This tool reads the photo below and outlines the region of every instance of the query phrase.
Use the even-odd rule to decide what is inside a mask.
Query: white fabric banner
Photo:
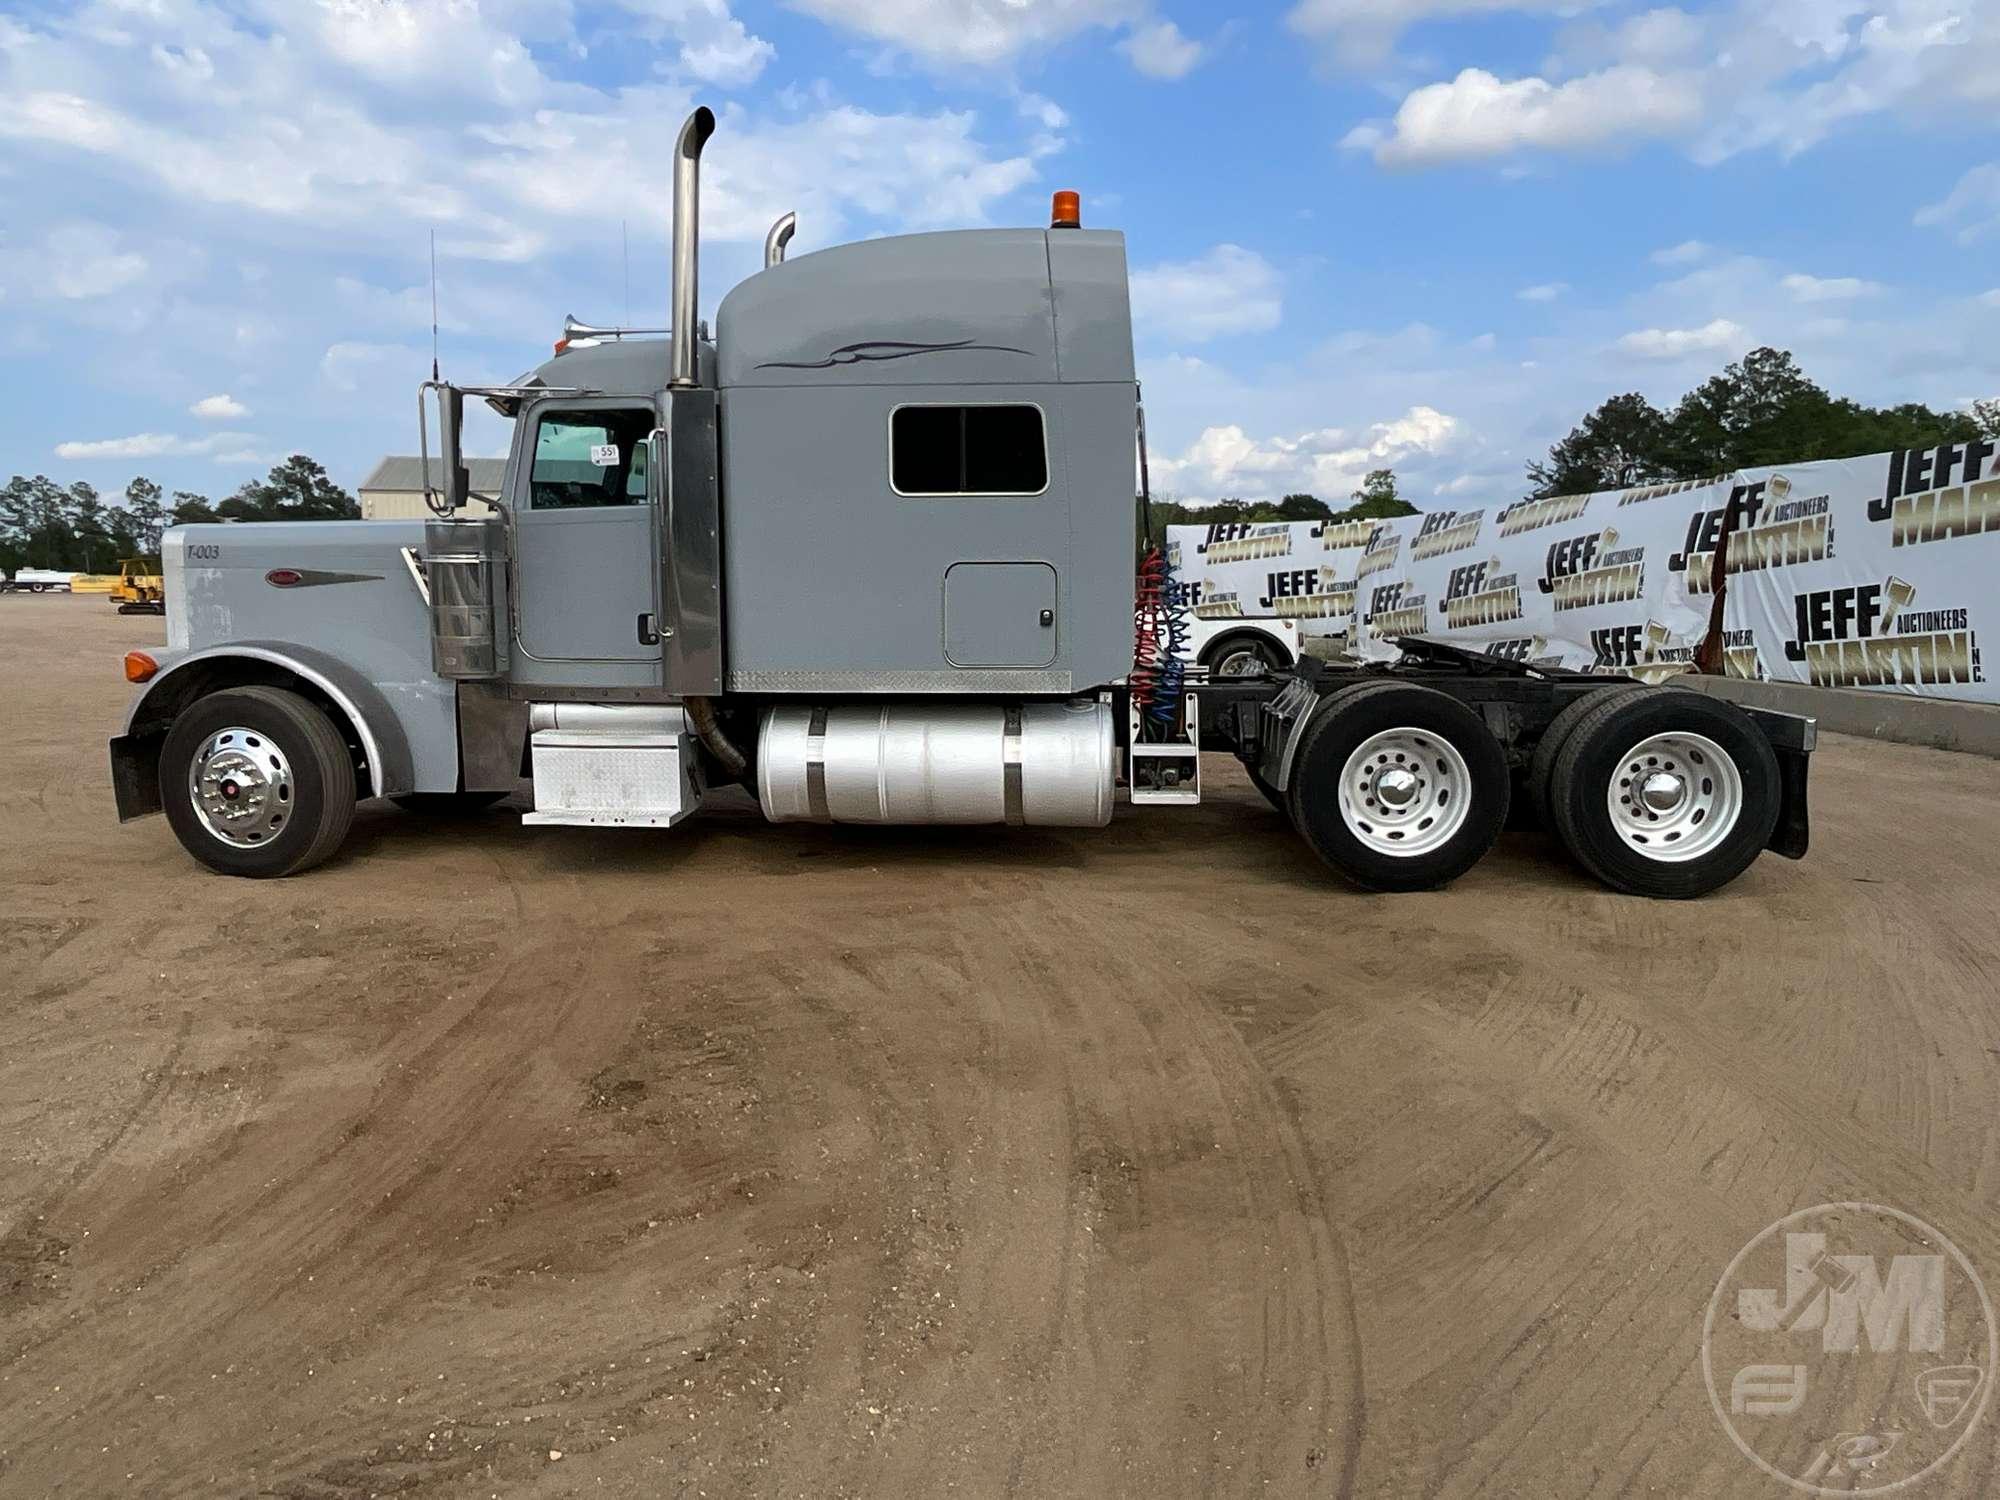
[[[2000,488],[1995,441],[1749,470],[1741,476],[1741,514],[1727,550],[1723,646],[1731,675],[1986,702],[2000,701],[1982,666],[1980,640],[2000,625]]]
[[[1732,675],[2000,703],[1980,656],[1980,631],[2000,629],[2000,441],[1979,441],[1851,459],[1811,462],[1620,491],[1519,501],[1500,508],[1430,512],[1388,521],[1253,523],[1168,528],[1169,550],[1189,603],[1203,618],[1260,617],[1293,621],[1305,635],[1343,637],[1348,650],[1367,659],[1393,659],[1397,635],[1427,635],[1519,661],[1661,679],[1690,669],[1710,629],[1720,627],[1723,666]],[[1714,569],[1718,548],[1725,551],[1724,608],[1715,620]]]

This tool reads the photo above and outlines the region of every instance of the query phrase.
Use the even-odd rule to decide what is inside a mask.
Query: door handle
[[[654,612],[643,612],[637,615],[637,638],[640,645],[659,645],[661,637],[656,625],[656,618]]]
[[[1052,626],[1054,622],[1054,614],[1052,610],[1044,608],[1039,613],[1039,622],[1041,626],[1046,627]]]

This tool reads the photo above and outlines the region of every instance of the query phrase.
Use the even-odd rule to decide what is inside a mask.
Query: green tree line
[[[1547,459],[1526,465],[1533,497],[1575,494],[1665,481],[1703,478],[1737,469],[1853,456],[2000,434],[2000,399],[1975,402],[1971,412],[1940,412],[1916,402],[1881,408],[1833,395],[1808,377],[1788,352],[1765,347],[1748,354],[1662,410],[1635,392],[1608,398],[1550,450]]]
[[[224,521],[356,519],[361,512],[353,496],[330,480],[322,464],[297,453],[274,466],[263,479],[251,479],[218,503],[199,493],[177,490],[168,495],[158,483],[141,475],[129,483],[121,495],[108,498],[86,482],[62,485],[44,476],[14,476],[0,492],[0,569],[10,573],[24,566],[83,572],[111,572],[120,558],[157,556],[163,531],[175,524]]]
[[[1399,495],[1393,469],[1370,470],[1360,487],[1351,493],[1349,505],[1338,511],[1315,495],[1302,492],[1288,494],[1276,501],[1251,502],[1240,498],[1223,498],[1209,505],[1186,505],[1165,494],[1155,496],[1150,506],[1154,540],[1162,539],[1164,526],[1173,525],[1314,520],[1382,519],[1417,513],[1417,508]]]

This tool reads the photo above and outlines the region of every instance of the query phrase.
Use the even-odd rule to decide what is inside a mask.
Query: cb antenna
[[[438,311],[435,231],[434,227],[429,231],[433,350],[433,362],[432,377],[433,381],[440,379],[438,351]]]
[[[623,321],[627,326],[631,325],[629,282],[629,250],[628,221],[621,218],[621,252],[623,264]]]

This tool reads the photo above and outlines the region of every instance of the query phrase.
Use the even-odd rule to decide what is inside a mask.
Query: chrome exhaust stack
[[[784,261],[787,246],[795,233],[797,218],[796,213],[788,211],[775,221],[767,235],[765,243],[764,264],[767,269]]]
[[[697,385],[697,350],[699,162],[703,147],[715,130],[715,115],[706,107],[697,107],[685,121],[676,142],[674,164],[672,242],[671,387],[683,388]]]

